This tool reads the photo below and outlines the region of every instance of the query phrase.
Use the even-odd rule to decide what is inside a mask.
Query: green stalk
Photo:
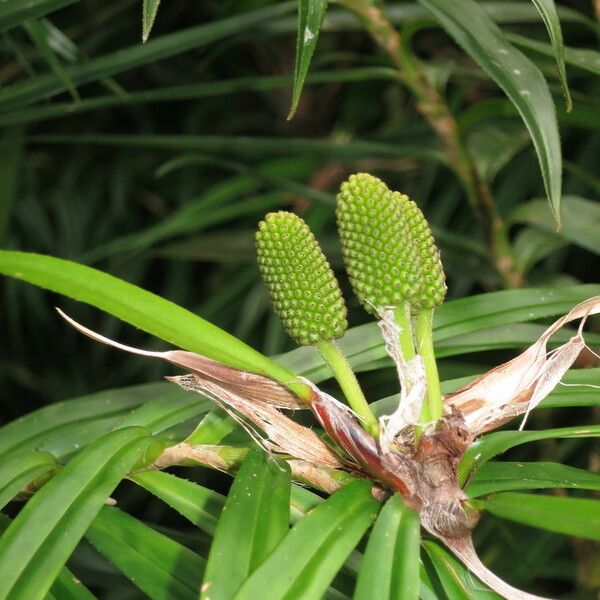
[[[427,384],[427,395],[420,418],[422,422],[437,421],[443,416],[443,408],[441,390],[439,378],[433,345],[432,332],[433,309],[424,309],[417,314],[416,319],[416,329],[415,334],[417,349],[423,360]]]
[[[399,327],[400,327],[399,340],[400,347],[403,359],[407,362],[415,357],[415,350],[413,338],[413,333],[410,306],[407,302],[405,302],[395,308],[394,314],[395,320]]]
[[[339,384],[350,406],[362,421],[363,426],[373,437],[377,439],[379,435],[379,426],[376,418],[372,412],[360,387],[355,375],[344,356],[336,344],[332,341],[321,341],[316,344],[316,347],[327,364],[330,368]]]

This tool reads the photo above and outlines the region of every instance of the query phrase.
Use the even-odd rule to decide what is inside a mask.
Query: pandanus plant
[[[167,378],[185,388],[208,396],[244,427],[262,448],[287,460],[294,478],[330,494],[356,478],[372,481],[373,496],[381,499],[398,494],[405,506],[419,514],[422,527],[445,544],[474,574],[507,599],[537,598],[512,587],[487,570],[474,551],[471,534],[479,519],[477,505],[464,491],[467,474],[459,469],[460,461],[481,435],[534,408],[554,388],[585,346],[581,328],[568,342],[548,353],[545,349],[550,336],[567,323],[600,312],[600,297],[583,302],[549,327],[534,345],[510,362],[499,366],[452,394],[442,397],[432,341],[433,310],[443,302],[447,288],[440,255],[427,222],[417,205],[404,195],[391,190],[378,178],[363,173],[352,176],[342,184],[337,206],[337,221],[345,264],[354,292],[365,309],[377,319],[387,351],[397,370],[401,398],[394,412],[377,418],[364,395],[356,377],[336,342],[347,331],[347,312],[340,287],[318,243],[305,222],[295,214],[282,211],[268,214],[259,226],[256,236],[258,264],[275,310],[288,334],[301,346],[315,346],[337,380],[347,403],[342,403],[309,381],[282,368],[270,368],[268,373],[186,351],[150,352],[124,346],[89,330],[63,314],[79,330],[97,340],[139,354],[161,358],[186,369],[190,374]],[[184,442],[168,448],[154,463],[159,468],[197,457],[198,448]],[[309,409],[327,434],[323,437],[284,414],[285,409]],[[206,452],[201,461],[222,468],[219,457]]]

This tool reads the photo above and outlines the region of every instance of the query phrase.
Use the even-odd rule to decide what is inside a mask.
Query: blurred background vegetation
[[[574,110],[568,111],[544,23],[532,2],[526,1],[481,1],[495,22],[544,72],[555,102],[563,149],[563,228],[557,233],[534,149],[523,122],[496,83],[439,27],[421,5],[409,2],[386,2],[391,21],[404,30],[429,83],[443,95],[482,181],[491,191],[515,277],[507,278],[457,175],[449,166],[442,145],[390,61],[351,13],[333,2],[328,11],[296,115],[288,122],[296,46],[296,3],[264,0],[191,1],[171,0],[161,5],[149,40],[142,45],[141,2],[129,0],[40,0],[0,3],[0,242],[2,247],[49,254],[92,265],[184,305],[272,356],[293,347],[272,312],[255,264],[253,230],[267,211],[283,208],[299,211],[317,234],[335,268],[342,264],[335,232],[335,195],[341,181],[355,171],[369,171],[418,202],[432,225],[442,251],[451,299],[514,286],[557,286],[598,281],[600,157],[600,71],[598,2],[575,0],[559,4]],[[160,364],[116,353],[75,334],[52,310],[57,301],[86,324],[120,340],[150,348],[163,346],[109,317],[10,279],[0,283],[0,418],[4,423],[48,403],[108,388],[157,380],[166,372]],[[575,568],[571,551],[557,552],[549,565],[536,563],[534,554],[554,543],[564,549],[564,539],[540,534],[511,581],[524,584],[545,569],[568,582]],[[507,355],[497,352],[441,362],[442,379],[476,373]],[[392,369],[364,374],[361,379],[373,399],[396,391]],[[367,321],[341,272],[353,326]],[[486,556],[499,572],[516,566],[509,556]],[[503,524],[506,541],[489,552],[507,551],[518,537]]]

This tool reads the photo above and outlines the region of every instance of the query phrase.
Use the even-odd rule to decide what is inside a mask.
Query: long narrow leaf
[[[400,496],[394,495],[383,507],[371,532],[366,550],[362,560],[353,600],[418,600],[420,590],[420,527],[418,514],[405,506]]]
[[[378,509],[378,504],[371,494],[371,483],[364,481],[356,481],[342,488],[296,524],[261,567],[252,575],[235,597],[236,600],[280,600],[284,598],[301,598],[305,600],[316,600],[320,599],[335,575],[374,519]]]
[[[530,526],[571,536],[600,541],[600,501],[587,499],[516,493],[501,493],[490,497],[485,503],[485,509],[495,515]]]
[[[130,428],[110,433],[86,448],[34,495],[0,538],[0,598],[14,600],[42,600],[67,559],[106,499],[126,473],[143,460],[153,442],[146,429]]]
[[[0,251],[0,272],[93,305],[181,348],[198,353],[231,366],[267,375],[286,384],[295,379],[291,373],[228,333],[179,306],[152,293],[98,270],[66,260],[30,253],[11,251]]]
[[[526,489],[563,488],[583,489],[600,491],[600,474],[552,462],[489,462],[476,472],[473,478],[468,485],[467,492],[471,498],[502,491]]]
[[[155,21],[161,0],[143,0],[142,17],[142,41],[146,42],[149,36]]]
[[[426,551],[433,564],[448,600],[500,600],[500,597],[475,579],[455,558],[436,542],[426,541],[423,544]]]
[[[288,464],[271,458],[266,453],[253,449],[246,457],[234,481],[218,523],[208,560],[200,598],[204,600],[228,600],[233,598],[243,583],[261,564],[288,531],[291,477]]]
[[[55,457],[47,452],[29,452],[5,458],[0,465],[0,509],[28,485],[37,478],[49,473],[56,469],[57,465]]]
[[[482,465],[495,456],[511,448],[522,444],[546,439],[559,438],[585,438],[600,437],[600,425],[586,425],[586,426],[549,429],[537,431],[502,431],[489,433],[481,437],[472,444],[464,455],[458,467],[458,478],[461,483],[465,482],[472,470]]]
[[[557,227],[561,222],[560,212],[562,179],[562,162],[559,136],[554,105],[544,77],[535,65],[509,42],[479,3],[472,0],[457,0],[450,2],[443,0],[419,0],[420,4],[426,7],[460,46],[484,69],[505,92],[519,112],[529,131],[537,154],[548,199]]]
[[[116,508],[105,506],[100,511],[86,533],[86,537],[91,544],[152,600],[197,600],[199,588],[205,563],[204,559],[167,536],[154,530],[140,521]]]
[[[162,500],[195,525],[210,535],[214,535],[218,520],[226,500],[221,494],[171,474],[159,471],[145,471],[131,475],[130,478],[136,483]]]
[[[327,8],[327,0],[298,0],[298,19],[295,64],[294,78],[291,107],[288,117],[289,120],[295,115],[311,60],[317,43],[321,27]]]

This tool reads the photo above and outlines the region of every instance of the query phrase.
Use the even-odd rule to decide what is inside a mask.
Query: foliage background
[[[304,214],[336,268],[342,265],[334,227],[334,196],[340,181],[353,171],[368,170],[417,201],[435,229],[448,275],[449,299],[506,288],[489,254],[485,233],[469,207],[455,174],[441,163],[438,139],[416,109],[414,98],[394,76],[389,62],[350,15],[332,3],[295,118],[287,122],[295,54],[295,4],[249,0],[190,2],[173,0],[161,6],[149,42],[141,46],[140,3],[127,0],[37,2],[41,12],[19,15],[0,5],[0,127],[0,238],[3,247],[45,253],[92,265],[180,303],[272,356],[293,347],[271,312],[254,263],[253,230],[265,211],[290,207]],[[567,114],[553,57],[528,49],[527,54],[545,73],[556,104],[564,159],[563,229],[555,232],[535,154],[524,126],[494,82],[439,27],[427,27],[414,36],[414,49],[460,124],[482,174],[493,191],[498,212],[504,220],[524,285],[558,286],[598,282],[600,130],[598,28],[593,4],[583,0],[559,5],[566,46],[586,50],[585,60],[573,49],[566,53],[574,110]],[[168,371],[158,363],[113,352],[73,333],[51,310],[57,302],[84,323],[122,341],[151,348],[164,346],[107,316],[12,280],[1,281],[0,419],[6,423],[45,404],[104,389],[157,380]],[[485,525],[495,536],[486,556],[500,573],[510,572],[516,585],[546,577],[548,589],[587,590],[596,579],[578,563],[578,553],[589,553],[550,533],[532,535],[488,518]],[[532,3],[524,2],[486,2],[503,31],[548,44],[546,30]],[[549,443],[512,455],[513,459],[540,457],[586,467],[598,460],[588,442]],[[129,483],[118,491],[119,504],[134,514],[164,526],[183,528],[182,523]],[[474,374],[510,355],[501,349],[441,361],[442,379]],[[391,368],[361,375],[370,398],[380,398],[396,391]],[[538,426],[570,425],[593,417],[589,409],[571,414],[540,413]],[[397,25],[429,16],[417,4],[388,2]],[[98,588],[108,598],[136,596],[115,574],[115,583]],[[230,480],[198,469],[194,478],[224,492]],[[341,275],[354,326],[367,321]],[[98,576],[98,558],[83,550],[78,561]],[[527,556],[516,562],[514,547]]]

